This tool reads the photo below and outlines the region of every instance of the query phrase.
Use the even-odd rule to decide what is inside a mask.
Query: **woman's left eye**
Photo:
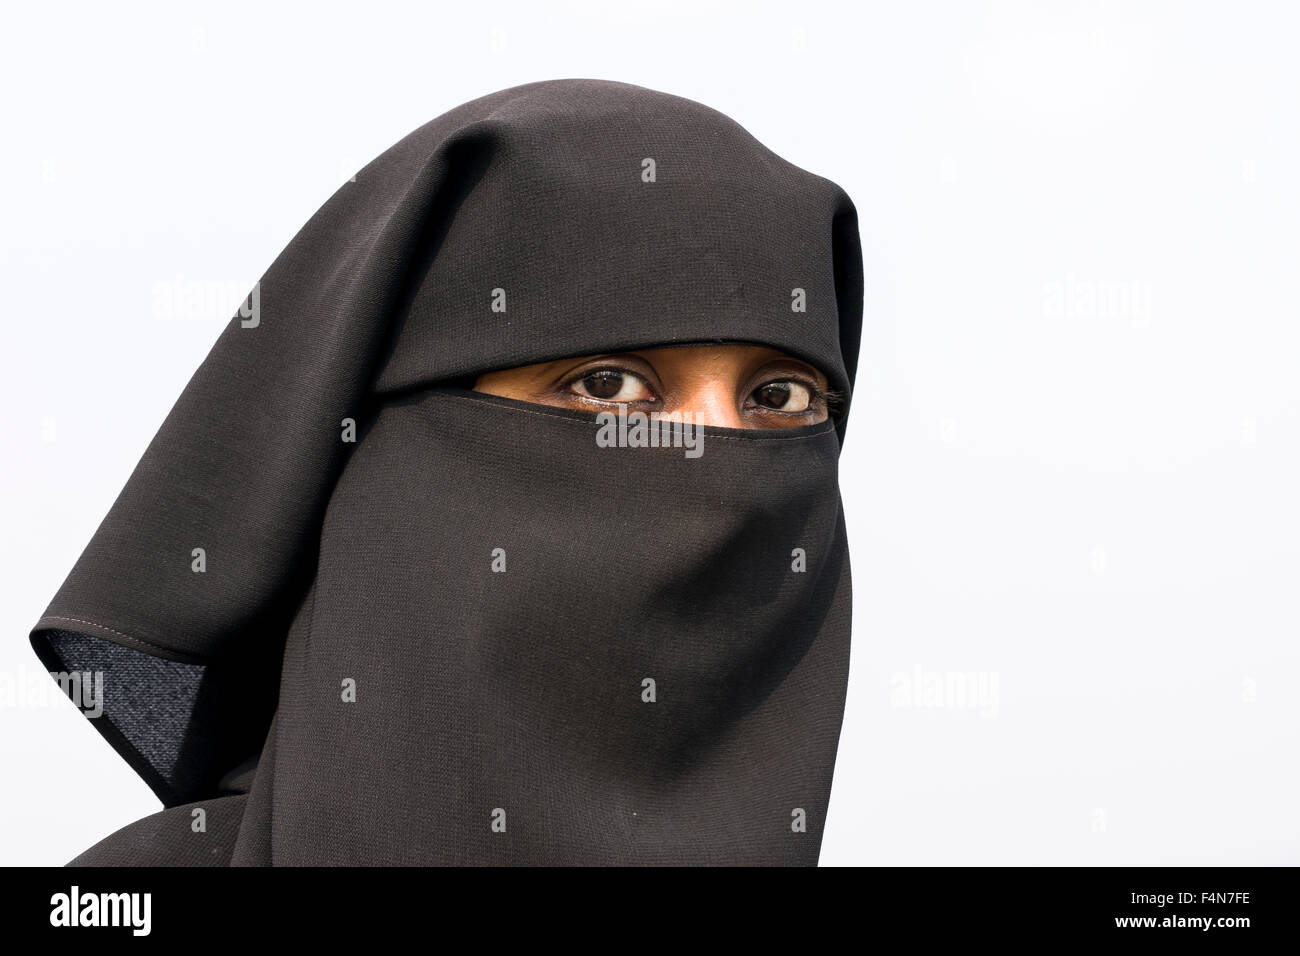
[[[755,389],[751,396],[754,402],[760,407],[787,412],[799,412],[806,411],[811,407],[813,396],[812,390],[807,386],[794,380],[781,380],[766,383]]]
[[[600,369],[588,373],[573,380],[568,387],[572,392],[586,398],[615,403],[627,403],[654,399],[654,394],[642,378],[630,372],[613,369]]]

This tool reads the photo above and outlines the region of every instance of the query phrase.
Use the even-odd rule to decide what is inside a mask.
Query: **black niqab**
[[[411,133],[345,182],[275,260],[193,377],[31,637],[49,670],[104,673],[105,701],[93,723],[161,798],[165,809],[106,837],[74,864],[816,864],[843,714],[849,657],[850,573],[836,471],[857,355],[863,288],[856,210],[840,186],[782,160],[726,116],[689,100],[627,84],[576,78],[525,84],[468,102]],[[595,416],[482,394],[462,387],[478,373],[571,356],[708,341],[763,344],[810,361],[845,398],[827,423],[777,431],[705,427],[698,458],[675,448],[600,447]]]

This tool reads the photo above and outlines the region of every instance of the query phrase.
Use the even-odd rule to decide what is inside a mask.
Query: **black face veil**
[[[864,281],[855,209],[840,186],[783,161],[726,116],[689,100],[617,82],[561,79],[508,88],[458,107],[411,133],[345,182],[274,261],[193,377],[30,639],[51,672],[102,675],[103,697],[92,723],[163,800],[164,809],[113,834],[72,861],[79,864],[816,864],[846,696],[851,578],[836,472],[858,347]],[[827,423],[777,431],[704,427],[698,456],[677,447],[604,447],[595,415],[490,396],[458,387],[476,373],[572,356],[675,344],[757,342],[810,361],[846,399]]]

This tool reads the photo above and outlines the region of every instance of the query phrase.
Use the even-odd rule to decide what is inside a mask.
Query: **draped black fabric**
[[[163,800],[164,810],[111,834],[73,864],[816,864],[844,707],[849,654],[850,576],[837,472],[858,348],[864,282],[855,208],[840,186],[780,159],[729,118],[696,102],[629,84],[575,78],[526,84],[468,102],[409,134],[343,184],[274,261],[196,372],[30,639],[50,671],[104,674],[103,712],[92,723]],[[766,344],[813,363],[846,398],[826,423],[776,431],[703,427],[697,457],[678,447],[604,447],[597,416],[482,394],[462,387],[476,373],[572,356],[678,344],[723,342]]]

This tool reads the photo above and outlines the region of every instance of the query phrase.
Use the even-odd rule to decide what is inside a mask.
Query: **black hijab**
[[[103,674],[104,698],[94,725],[162,799],[164,809],[103,839],[73,864],[816,864],[846,696],[851,579],[836,473],[858,348],[864,282],[855,208],[840,186],[780,159],[728,117],[690,100],[619,82],[572,79],[523,84],[468,102],[414,131],[366,166],[330,198],[271,265],[184,390],[114,505],[30,637],[49,671]],[[705,427],[698,458],[677,447],[602,447],[595,415],[490,396],[463,387],[481,372],[568,357],[678,343],[762,343],[811,362],[845,398],[838,413],[823,424],[771,431]]]

